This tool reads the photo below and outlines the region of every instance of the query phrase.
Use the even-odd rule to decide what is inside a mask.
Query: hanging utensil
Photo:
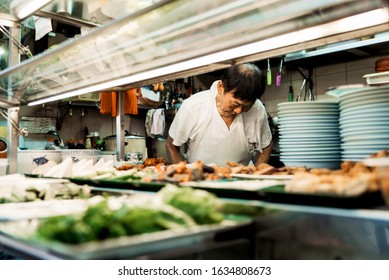
[[[299,91],[299,92],[296,99],[297,102],[300,101],[302,91],[304,90],[306,82],[306,79],[304,79]]]
[[[282,76],[283,70],[282,66],[283,62],[283,59],[281,58],[279,69],[279,70],[276,76],[276,86],[279,87],[280,87],[281,83]]]
[[[315,99],[312,89],[313,89],[312,74],[313,70],[311,69],[309,69],[308,78],[308,86],[307,84],[308,92],[308,97],[310,101],[315,101]]]
[[[290,74],[289,75],[289,102],[293,102],[293,86],[292,86]]]
[[[270,61],[271,60],[267,59],[268,66],[267,71],[267,85],[270,86],[272,82],[272,75],[270,65]]]

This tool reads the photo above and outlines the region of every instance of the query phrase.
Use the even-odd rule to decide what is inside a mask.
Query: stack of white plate
[[[307,102],[287,102],[278,104],[280,160],[287,166],[305,166],[309,168],[324,168],[335,169],[339,168],[341,159],[339,127],[339,106],[337,102],[305,101]]]
[[[339,118],[342,154],[342,161],[359,161],[369,157],[371,155],[385,149],[389,150],[389,86],[367,86],[362,88],[357,88],[354,90],[349,90],[339,93],[340,119]]]

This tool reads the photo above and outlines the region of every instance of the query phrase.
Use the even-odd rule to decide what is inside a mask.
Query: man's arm
[[[173,137],[172,139],[169,135],[167,138],[166,145],[166,149],[168,157],[168,160],[170,164],[177,163],[184,161],[184,158],[180,151],[180,147],[178,146],[173,145]]]
[[[271,156],[272,148],[272,141],[267,147],[262,150],[262,153],[259,153],[258,151],[257,157],[255,163],[256,166],[260,164],[261,163],[265,163],[269,162]]]

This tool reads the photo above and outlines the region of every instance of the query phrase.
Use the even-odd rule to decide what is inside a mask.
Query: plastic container
[[[17,172],[21,174],[31,174],[33,170],[39,166],[47,164],[48,161],[52,161],[56,163],[60,163],[60,150],[21,150],[17,152],[17,162],[18,160]]]
[[[82,159],[92,159],[94,164],[95,163],[96,163],[98,159],[100,154],[98,150],[90,149],[66,149],[60,151],[60,160],[62,161],[69,157],[71,157],[73,161],[73,162],[77,162],[81,160]]]
[[[371,74],[367,74],[362,77],[366,79],[367,84],[371,85],[384,84],[389,84],[389,71],[387,71],[385,72],[375,73]]]

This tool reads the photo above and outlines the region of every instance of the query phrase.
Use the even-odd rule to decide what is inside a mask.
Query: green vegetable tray
[[[274,186],[262,189],[258,194],[260,198],[259,199],[264,201],[278,203],[293,204],[313,206],[331,207],[338,208],[350,209],[365,208],[371,208],[380,206],[384,205],[384,201],[380,192],[378,191],[371,192],[367,192],[357,196],[349,196],[351,197],[333,195],[297,193],[286,192],[283,186]]]
[[[240,237],[249,239],[250,234],[253,230],[254,225],[252,219],[235,219],[231,220],[226,220],[219,224],[193,226],[193,227],[182,229],[166,230],[158,232],[141,234],[132,236],[127,236],[91,242],[75,245],[71,245],[54,241],[47,241],[35,238],[33,234],[36,220],[27,220],[12,222],[0,223],[0,241],[3,248],[15,255],[31,259],[135,259],[155,255],[159,258],[160,254],[173,254],[189,252],[199,252],[214,248],[220,248],[223,244],[228,245],[230,241]]]

